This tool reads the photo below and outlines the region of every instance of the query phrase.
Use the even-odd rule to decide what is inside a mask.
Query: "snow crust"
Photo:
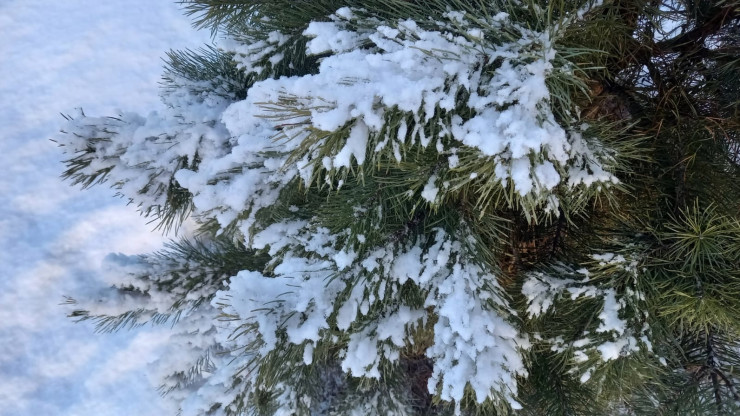
[[[51,415],[85,416],[92,415],[120,416],[133,414],[150,416],[174,413],[175,409],[155,391],[161,380],[149,380],[148,363],[156,361],[170,334],[149,329],[111,334],[94,334],[94,326],[67,318],[64,295],[80,299],[108,286],[102,280],[101,261],[110,252],[138,253],[157,250],[165,239],[121,199],[112,197],[115,192],[100,186],[83,193],[58,179],[64,168],[58,146],[51,141],[65,120],[59,114],[70,114],[77,106],[92,114],[116,114],[117,107],[145,113],[161,106],[157,84],[161,76],[163,52],[169,49],[198,48],[210,38],[207,33],[195,31],[175,2],[140,0],[85,1],[4,0],[0,2],[1,63],[0,72],[0,161],[5,171],[0,175],[0,290],[0,414],[18,416]]]

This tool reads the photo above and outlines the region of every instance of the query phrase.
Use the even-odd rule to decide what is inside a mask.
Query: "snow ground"
[[[114,192],[102,186],[83,192],[60,181],[62,152],[50,141],[64,120],[59,113],[72,113],[75,107],[82,107],[88,115],[115,115],[117,108],[145,113],[161,105],[156,91],[165,50],[197,47],[210,40],[207,31],[196,32],[173,0],[109,0],[101,3],[87,0],[1,0],[0,5],[0,197],[0,416],[52,415],[164,415],[171,411],[150,387],[145,367],[162,338],[154,331],[97,335],[89,324],[73,324],[60,304],[64,295],[78,295],[96,289],[96,276],[103,257],[109,252],[144,253],[158,248],[163,239],[121,199],[112,198]]]

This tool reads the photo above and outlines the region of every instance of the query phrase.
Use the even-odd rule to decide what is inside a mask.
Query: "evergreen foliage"
[[[173,326],[168,352],[156,363],[164,392],[184,415],[637,415],[734,414],[740,411],[740,164],[740,1],[734,0],[185,0],[182,4],[197,26],[212,30],[218,46],[168,53],[161,94],[167,110],[144,117],[126,112],[113,117],[71,116],[57,141],[68,156],[65,177],[84,187],[107,182],[168,232],[189,219],[198,225],[197,236],[176,241],[154,256],[109,256],[111,290],[90,299],[70,300],[72,318],[93,321],[102,332],[154,323]]]

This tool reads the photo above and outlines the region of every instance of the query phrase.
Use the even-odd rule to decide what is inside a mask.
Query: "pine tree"
[[[151,324],[172,324],[171,352],[159,361],[163,393],[178,403],[182,415],[641,415],[734,414],[739,411],[740,319],[740,0],[363,0],[187,0],[182,3],[197,26],[213,31],[218,47],[168,53],[161,94],[167,110],[144,117],[129,112],[110,117],[71,116],[57,140],[67,155],[65,178],[84,187],[107,182],[165,230],[173,232],[188,218],[198,224],[198,234],[174,242],[157,254],[108,258],[117,278],[102,299],[70,299],[72,317],[95,322],[101,331]]]

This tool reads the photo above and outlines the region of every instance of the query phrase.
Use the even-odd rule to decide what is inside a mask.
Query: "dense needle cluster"
[[[167,109],[144,116],[126,112],[113,117],[71,116],[57,140],[68,157],[65,177],[84,187],[107,182],[170,233],[187,221],[198,230],[150,256],[109,255],[104,279],[112,287],[97,298],[69,300],[72,316],[95,322],[102,332],[151,324],[172,328],[166,350],[151,368],[161,379],[160,388],[181,415],[422,415],[731,414],[739,410],[737,366],[740,362],[740,201],[738,142],[740,122],[740,3],[736,1],[546,0],[189,0],[182,3],[197,25],[212,29],[217,46],[168,54],[161,94]]]

